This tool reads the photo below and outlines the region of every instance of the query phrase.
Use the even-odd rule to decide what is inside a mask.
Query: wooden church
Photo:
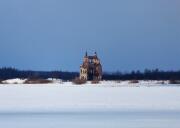
[[[98,81],[102,79],[102,66],[96,52],[95,52],[93,56],[88,56],[87,51],[83,59],[83,63],[80,67],[80,79],[83,80],[98,80]]]

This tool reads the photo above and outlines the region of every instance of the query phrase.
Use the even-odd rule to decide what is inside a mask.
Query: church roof
[[[97,59],[97,56],[95,55],[93,56],[88,56],[88,59]]]
[[[84,57],[85,57],[89,59],[98,59],[96,51],[93,56],[88,56],[88,53],[86,52]]]

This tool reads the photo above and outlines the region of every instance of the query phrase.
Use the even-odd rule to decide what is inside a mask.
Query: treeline
[[[103,79],[114,80],[180,80],[180,71],[165,71],[157,69],[153,70],[145,69],[143,72],[139,71],[140,70],[129,72],[131,73],[123,73],[119,72],[113,73],[104,73],[103,75]]]
[[[43,79],[52,78],[57,78],[65,80],[71,80],[78,76],[80,74],[76,72],[57,71],[30,71],[20,70],[13,68],[0,68],[0,79],[3,80],[17,78],[22,78],[20,79],[29,78],[39,78]]]
[[[180,71],[163,71],[158,69],[152,70],[146,69],[142,72],[138,70],[127,73],[118,72],[110,73],[103,73],[103,80],[180,80]],[[20,70],[13,68],[0,68],[0,80],[10,79],[17,78],[22,78],[20,79],[29,78],[40,78],[44,79],[51,78],[58,78],[64,80],[71,80],[79,76],[79,74],[78,72],[74,72],[56,71],[30,71]]]

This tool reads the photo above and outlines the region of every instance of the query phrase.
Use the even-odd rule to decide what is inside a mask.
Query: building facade
[[[96,52],[95,53],[93,56],[88,56],[87,51],[83,59],[83,63],[80,67],[80,79],[83,80],[98,80],[98,81],[102,79],[102,66]]]

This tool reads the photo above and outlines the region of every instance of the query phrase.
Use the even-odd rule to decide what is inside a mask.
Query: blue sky
[[[0,3],[0,59],[1,57],[0,66],[11,66],[21,69],[44,70],[59,70],[78,71],[84,55],[86,50],[91,54],[95,51],[97,51],[103,65],[103,69],[106,71],[117,71],[115,70],[125,71],[149,68],[151,69],[158,68],[165,70],[180,70],[180,7],[179,9],[180,4],[179,0],[1,0]]]

